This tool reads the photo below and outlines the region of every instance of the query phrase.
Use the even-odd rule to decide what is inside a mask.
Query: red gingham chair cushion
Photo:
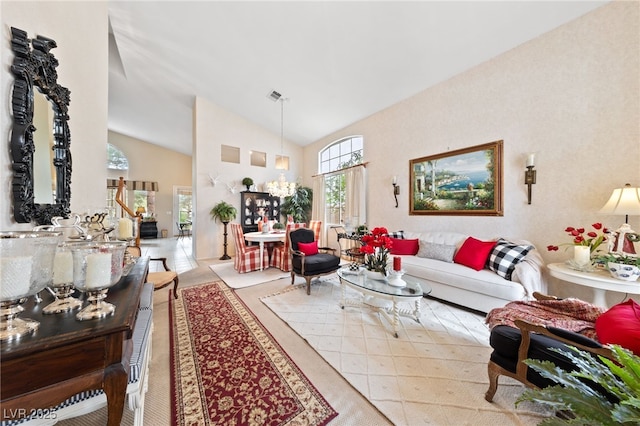
[[[231,232],[235,241],[235,246],[234,269],[240,273],[243,273],[258,270],[260,269],[260,251],[259,246],[246,246],[243,231],[241,225],[236,223],[231,223]],[[265,248],[263,252],[263,266],[268,266],[269,261],[268,252]]]
[[[271,257],[270,266],[276,267],[280,269],[285,272],[291,271],[291,257],[289,253],[289,248],[290,244],[288,235],[290,231],[295,229],[302,228],[306,227],[306,223],[295,223],[291,224],[287,224],[286,232],[287,234],[284,244],[280,245],[274,247],[273,252]]]

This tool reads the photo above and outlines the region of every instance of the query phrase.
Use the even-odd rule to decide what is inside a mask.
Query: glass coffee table
[[[362,270],[358,271],[353,271],[348,268],[341,268],[337,272],[342,288],[341,306],[342,310],[347,305],[360,307],[365,306],[380,311],[393,327],[394,336],[398,338],[398,327],[401,315],[413,318],[416,322],[420,322],[421,310],[421,300],[424,295],[430,293],[431,289],[424,280],[405,274],[401,279],[406,284],[404,287],[392,286],[387,281],[371,279],[364,275]],[[363,300],[348,299],[345,294],[347,286],[363,294]],[[413,303],[413,309],[402,308],[397,304],[401,302]]]

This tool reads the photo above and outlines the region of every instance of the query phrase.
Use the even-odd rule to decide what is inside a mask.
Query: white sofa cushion
[[[434,243],[423,240],[419,240],[419,247],[418,252],[416,255],[417,257],[428,258],[442,261],[452,263],[457,248],[455,245],[451,245]]]
[[[488,269],[477,271],[462,265],[444,262],[437,260],[412,256],[401,256],[403,268],[408,275],[416,276],[427,280],[470,291],[506,300],[519,300],[526,296],[526,292],[523,286],[519,283],[506,280]],[[461,300],[455,302],[465,306],[466,301]],[[439,294],[431,294],[436,298]]]
[[[452,232],[442,232],[438,231],[418,233],[404,231],[404,239],[416,239],[422,240],[433,243],[449,245],[453,245],[459,248],[468,236],[464,234]]]

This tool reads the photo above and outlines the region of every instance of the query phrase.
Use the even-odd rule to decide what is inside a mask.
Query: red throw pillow
[[[298,243],[298,250],[308,256],[318,254],[319,252],[318,247],[318,243],[319,242],[316,241],[309,243]]]
[[[640,356],[640,305],[632,299],[630,299],[612,307],[598,317],[595,323],[596,332],[598,339],[601,344],[616,344],[630,350],[635,354]]]
[[[493,248],[497,242],[495,241],[481,241],[469,236],[460,248],[456,253],[453,260],[454,262],[474,269],[478,271],[484,269],[487,260]]]
[[[392,241],[391,254],[396,255],[417,255],[419,248],[419,239],[402,239],[389,237]]]

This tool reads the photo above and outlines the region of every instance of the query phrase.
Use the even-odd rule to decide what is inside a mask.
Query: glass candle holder
[[[52,282],[53,264],[56,248],[62,237],[62,233],[58,232],[38,231],[15,231],[13,232],[0,232],[0,341],[12,340],[31,333],[38,329],[39,322],[25,318],[17,318],[18,314],[24,310],[20,305],[25,302],[28,297],[38,293]]]
[[[138,229],[138,225],[137,218],[120,218],[117,223],[117,226],[115,231],[117,240],[122,241],[131,241],[136,239]]]
[[[105,317],[115,312],[115,306],[104,301],[109,288],[116,284],[121,278],[123,269],[124,255],[127,246],[127,242],[88,242],[84,244],[80,243],[70,246],[73,258],[73,278],[74,286],[79,290],[86,293],[90,304],[77,313],[76,318],[81,321]]]
[[[62,242],[57,247],[54,259],[52,283],[49,287],[54,291],[55,301],[43,308],[43,314],[54,314],[68,311],[82,307],[82,301],[71,296],[74,292],[73,259],[71,248],[79,243],[67,242]]]

